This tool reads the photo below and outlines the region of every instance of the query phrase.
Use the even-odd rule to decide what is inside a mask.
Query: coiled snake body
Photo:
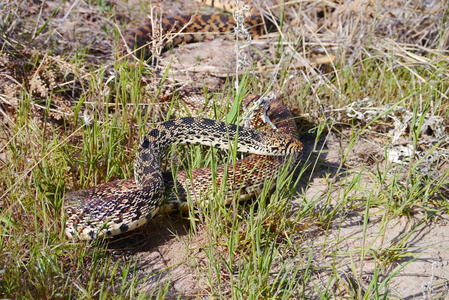
[[[295,137],[296,127],[289,112],[283,105],[279,98],[274,98],[268,103],[267,114],[271,122],[276,125],[276,130],[261,131],[228,124],[211,119],[187,117],[168,121],[161,123],[144,137],[138,152],[135,167],[135,178],[116,181],[69,194],[66,198],[66,210],[68,217],[65,233],[68,237],[88,240],[104,236],[111,236],[129,231],[143,225],[160,210],[171,209],[181,204],[178,200],[163,204],[164,193],[167,182],[160,165],[161,156],[170,144],[198,144],[210,146],[225,150],[236,144],[237,150],[254,154],[238,161],[234,167],[228,169],[226,165],[222,165],[217,168],[217,173],[213,175],[210,169],[204,168],[193,170],[190,177],[185,171],[178,172],[175,180],[185,195],[189,195],[196,200],[200,200],[214,184],[224,180],[229,191],[227,199],[232,199],[232,194],[242,190],[241,197],[248,198],[257,193],[267,179],[274,178],[285,164],[287,157],[296,157],[302,149],[302,145]],[[132,49],[143,46],[150,37],[142,38],[142,29],[138,29],[130,34],[127,39],[127,46]],[[183,23],[192,21],[178,17]],[[200,17],[203,22],[208,18]]]
[[[210,146],[226,150],[237,140],[237,150],[262,155],[285,156],[291,154],[296,155],[302,148],[302,144],[295,138],[289,134],[270,131],[260,131],[227,124],[219,121],[209,119],[187,117],[163,122],[153,129],[145,136],[138,152],[135,169],[135,183],[127,186],[123,183],[109,184],[97,187],[71,195],[70,199],[71,205],[67,207],[68,220],[65,233],[70,237],[76,236],[81,239],[91,239],[105,235],[110,236],[129,231],[144,224],[158,212],[162,202],[164,190],[164,180],[160,162],[161,156],[170,144],[174,143],[183,144],[198,144]],[[199,170],[204,174],[194,176],[205,180],[210,179],[204,173],[204,169]],[[183,182],[187,178],[178,178]],[[251,172],[251,168],[243,171]],[[245,161],[246,169],[249,162]],[[242,166],[238,168],[242,172]]]

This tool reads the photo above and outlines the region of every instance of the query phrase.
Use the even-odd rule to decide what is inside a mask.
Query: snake
[[[159,19],[161,21],[155,24],[152,20],[148,20],[139,27],[128,32],[124,39],[125,43],[121,50],[129,54],[133,54],[139,58],[148,59],[152,54],[152,50],[158,37],[163,39],[161,52],[165,52],[169,49],[182,44],[206,41],[214,39],[218,36],[228,38],[234,36],[225,34],[232,32],[237,26],[237,22],[236,17],[222,14],[180,14],[175,16],[165,16]],[[241,22],[247,33],[253,38],[261,37],[266,32],[273,31],[276,27],[272,21],[272,18],[265,17],[253,7],[248,13],[244,14]],[[198,0],[193,0],[196,2],[221,9],[225,11],[235,13],[240,11],[244,12],[244,4],[250,1]]]
[[[137,153],[134,170],[134,179],[125,179],[113,181],[68,194],[65,199],[67,218],[65,232],[68,237],[86,240],[113,236],[131,231],[144,225],[161,211],[174,210],[186,204],[185,198],[190,197],[196,201],[200,201],[214,185],[224,183],[228,191],[225,197],[226,205],[232,200],[235,194],[239,191],[241,200],[249,198],[257,194],[268,179],[276,177],[286,163],[296,159],[304,146],[295,136],[297,129],[292,116],[279,97],[273,97],[266,102],[265,109],[261,114],[266,115],[273,128],[262,130],[244,127],[207,118],[191,117],[178,118],[159,123],[144,136]],[[188,144],[203,145],[225,150],[235,147],[237,151],[252,153],[246,158],[239,160],[232,166],[220,165],[215,172],[208,168],[201,168],[190,171],[179,171],[174,179],[163,172],[160,159],[171,144]],[[142,32],[150,32],[152,28],[146,25],[129,33],[126,40],[127,49],[143,50],[150,37],[147,33],[143,39]],[[189,19],[178,17],[166,18],[167,30],[173,30],[175,26],[191,24],[193,20],[212,20],[202,16],[193,16]],[[164,200],[166,189],[173,189],[174,184],[179,192],[169,202]],[[247,104],[261,98],[259,95],[247,98]],[[141,57],[146,56],[148,52],[144,51],[140,53]],[[254,123],[260,122],[260,118],[254,118]]]

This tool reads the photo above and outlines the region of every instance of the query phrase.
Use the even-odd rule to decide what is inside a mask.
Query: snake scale
[[[142,140],[135,163],[135,178],[115,181],[68,194],[66,198],[66,211],[68,216],[65,233],[68,237],[86,240],[120,234],[140,227],[161,210],[173,210],[183,204],[187,195],[198,201],[205,196],[213,185],[225,182],[227,189],[226,202],[232,201],[234,193],[239,192],[242,199],[248,198],[256,194],[268,179],[275,178],[287,161],[296,158],[302,149],[302,144],[295,138],[296,126],[292,120],[292,116],[280,99],[275,97],[268,102],[265,113],[277,129],[263,131],[224,123],[213,119],[186,117],[162,122],[150,131]],[[235,166],[220,165],[214,175],[208,167],[192,170],[190,177],[186,171],[180,171],[173,180],[167,179],[160,165],[161,156],[171,144],[200,144],[226,150],[235,145],[239,151],[253,154],[236,162]],[[209,16],[178,16],[171,18],[162,18],[162,27],[164,31],[188,30],[194,32],[215,30],[217,26],[199,26],[211,20],[220,20],[223,24],[220,31],[228,31],[234,27],[228,18]],[[129,33],[126,38],[127,50],[138,50],[139,55],[147,57],[150,53],[146,44],[151,41],[152,26],[148,24]],[[181,199],[164,203],[165,188],[173,188],[173,183],[180,191]],[[197,41],[193,36],[181,35],[181,40],[172,40],[171,46],[184,42]],[[253,24],[261,17],[249,16],[247,24]],[[255,35],[260,33],[256,26],[252,26],[251,34]],[[246,102],[256,101],[259,96],[252,96]]]

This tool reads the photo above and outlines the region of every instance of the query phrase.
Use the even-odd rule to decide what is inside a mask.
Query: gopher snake
[[[219,166],[214,177],[210,169],[204,168],[193,170],[191,177],[185,172],[179,172],[175,179],[184,194],[189,194],[196,200],[202,197],[214,183],[224,180],[231,193],[241,190],[243,199],[252,196],[261,188],[266,180],[277,175],[286,160],[286,156],[296,156],[302,149],[302,145],[294,136],[296,128],[287,109],[283,105],[278,97],[269,103],[267,114],[271,121],[277,125],[277,131],[260,131],[227,124],[211,119],[186,117],[161,123],[146,135],[140,147],[136,161],[134,180],[121,180],[97,186],[90,189],[73,193],[66,198],[68,204],[66,208],[68,219],[66,226],[66,236],[88,240],[99,237],[115,235],[129,231],[143,225],[157,213],[161,206],[166,183],[160,164],[161,156],[168,146],[174,143],[183,144],[198,144],[212,146],[221,149],[229,149],[232,141],[236,141],[237,150],[255,154],[237,162],[235,166],[225,171],[226,165]],[[134,49],[146,43],[146,39],[139,39],[139,29],[127,37],[127,46]],[[167,206],[175,206],[180,204],[176,201]]]
[[[215,14],[203,15],[192,14],[188,15],[178,15],[171,17],[161,17],[159,24],[155,24],[150,21],[131,31],[125,37],[126,51],[131,52],[138,57],[147,58],[151,56],[151,51],[156,37],[164,38],[162,51],[183,43],[190,43],[211,40],[219,36],[226,37],[225,33],[232,32],[237,25],[236,21],[233,17],[221,14]],[[257,12],[253,7],[247,15],[241,20],[246,31],[253,38],[259,37],[266,31],[271,31],[274,27],[270,19],[265,17]],[[205,0],[193,0],[203,4],[222,9],[229,12],[243,12],[244,2],[248,2],[248,0],[243,1]]]
[[[162,203],[165,188],[162,170],[159,164],[162,155],[170,144],[174,143],[181,144],[200,144],[227,150],[233,145],[233,141],[237,141],[237,150],[254,154],[276,156],[271,159],[264,157],[252,156],[245,159],[229,170],[228,176],[230,186],[256,189],[260,188],[264,181],[277,173],[279,167],[289,155],[295,156],[302,150],[302,144],[290,134],[276,131],[259,131],[204,118],[185,117],[168,121],[161,123],[147,134],[141,144],[136,161],[134,182],[118,182],[98,186],[91,189],[72,194],[70,198],[71,206],[67,207],[68,220],[65,233],[70,237],[77,236],[81,239],[91,239],[103,236],[111,236],[132,230],[144,224],[157,213]],[[185,192],[191,192],[194,198],[201,197],[204,187],[209,188],[213,184],[211,170],[202,168],[195,170],[190,181],[186,173],[178,174],[176,179]],[[274,119],[288,116],[285,111],[276,111],[283,108],[275,102],[271,105],[273,110],[269,113]],[[223,179],[225,166],[220,166],[217,170],[217,178],[219,182]],[[251,195],[255,191],[244,191],[243,196]],[[251,184],[250,178],[244,179],[245,174],[250,174],[253,179]],[[263,173],[252,173],[256,169]]]

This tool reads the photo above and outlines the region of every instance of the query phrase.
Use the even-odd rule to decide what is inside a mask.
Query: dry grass
[[[142,63],[131,67],[116,51],[124,29],[136,25],[151,12],[156,16],[162,11],[168,14],[197,10],[198,6],[187,1],[167,1],[162,9],[135,1],[48,1],[6,1],[0,4],[0,295],[5,298],[131,298],[193,296],[214,296],[222,298],[411,298],[440,299],[449,292],[449,254],[448,216],[449,180],[449,60],[448,1],[290,1],[272,8],[272,14],[278,16],[278,31],[261,40],[241,42],[239,46],[221,41],[179,48],[161,56],[158,67]],[[214,101],[231,96],[242,97],[248,92],[280,91],[297,117],[306,148],[302,162],[294,174],[280,176],[274,192],[265,191],[254,202],[228,207],[220,206],[220,190],[209,206],[185,219],[174,216],[160,217],[143,229],[110,242],[76,243],[64,237],[63,199],[66,192],[119,178],[132,178],[132,163],[139,138],[150,125],[172,115],[183,104],[176,98],[171,102],[159,102],[168,85],[178,88],[180,79],[184,85],[198,87],[206,94],[205,81],[225,92],[212,95]],[[187,168],[214,165],[217,159],[228,160],[207,149],[172,149],[171,160]],[[214,109],[215,116],[224,119],[233,113],[226,107]],[[162,70],[163,80],[159,78],[154,70]],[[218,59],[209,54],[219,52]]]

